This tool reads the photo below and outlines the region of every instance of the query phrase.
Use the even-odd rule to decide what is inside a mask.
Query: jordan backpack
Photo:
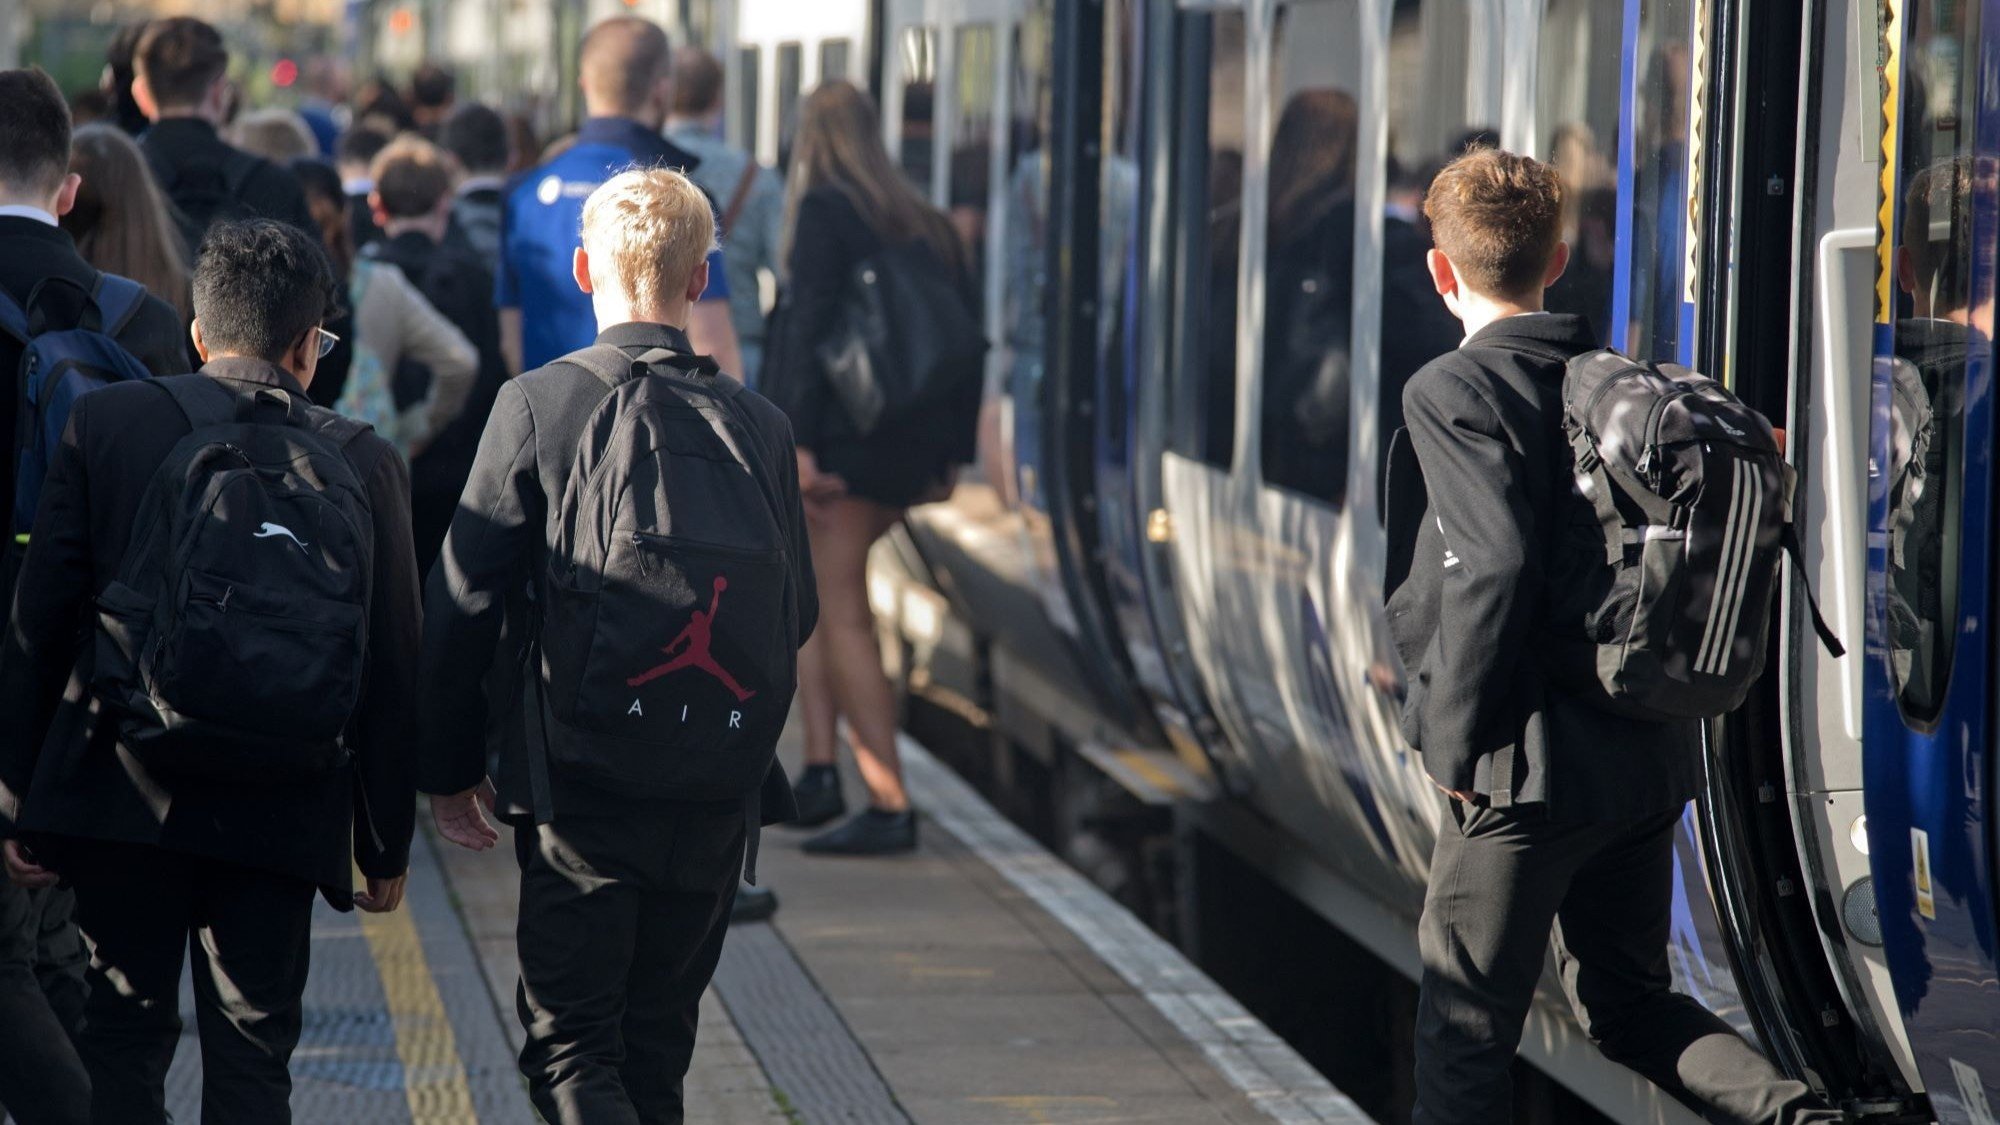
[[[204,375],[155,379],[165,408],[183,412],[191,427],[155,472],[141,501],[125,559],[98,601],[92,688],[119,726],[124,745],[156,772],[244,781],[291,781],[324,773],[346,762],[345,734],[364,687],[374,543],[369,497],[343,449],[368,428],[277,389],[239,395]]]
[[[1595,651],[1595,677],[1616,711],[1655,720],[1719,717],[1740,705],[1763,670],[1782,554],[1798,555],[1790,510],[1796,473],[1785,461],[1770,423],[1716,381],[1681,366],[1641,362],[1607,349],[1569,359],[1562,389],[1563,426],[1572,451],[1576,486],[1595,514],[1601,532],[1603,596],[1585,615],[1584,630]],[[1807,591],[1808,605],[1822,640],[1837,657],[1842,653]]]
[[[712,801],[753,799],[770,766],[794,691],[798,624],[782,507],[769,470],[734,401],[744,388],[707,359],[656,348],[634,359],[618,348],[599,344],[558,361],[587,371],[607,387],[582,433],[565,490],[550,519],[551,537],[538,614],[539,674],[527,675],[530,780],[539,819],[552,814],[545,769],[584,780],[594,787],[636,797]]]
[[[61,441],[73,403],[82,394],[110,383],[149,377],[150,371],[117,340],[142,307],[147,293],[138,282],[101,272],[88,293],[70,279],[52,277],[38,284],[24,307],[0,291],[0,330],[23,347],[17,381],[19,400],[14,446],[17,468],[11,533],[19,543],[30,533],[47,470]],[[48,324],[49,310],[59,304],[75,304],[82,312],[71,323]],[[72,302],[57,301],[53,288],[73,289]]]

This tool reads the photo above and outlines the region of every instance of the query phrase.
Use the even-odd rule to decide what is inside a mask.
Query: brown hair
[[[265,108],[246,113],[230,126],[227,133],[230,143],[236,147],[282,165],[301,157],[316,155],[319,150],[317,142],[305,120],[296,112],[280,108]]]
[[[583,38],[580,53],[580,80],[587,100],[602,108],[628,114],[642,110],[656,83],[670,72],[671,58],[670,44],[664,32],[655,24],[640,17],[623,16],[606,19],[592,27]]]
[[[792,150],[785,220],[785,256],[794,240],[799,201],[814,188],[829,187],[842,191],[874,233],[885,242],[896,243],[922,239],[948,268],[961,264],[959,240],[949,220],[918,193],[889,156],[880,136],[879,116],[872,98],[850,83],[836,81],[821,85],[803,102]]]
[[[453,190],[459,175],[456,161],[441,148],[417,135],[407,134],[392,142],[377,155],[370,166],[370,174],[383,211],[391,218],[419,218],[429,215]]]
[[[1450,262],[1463,284],[1480,295],[1512,299],[1538,291],[1561,238],[1565,190],[1560,175],[1553,166],[1526,157],[1491,148],[1472,151],[1448,163],[1432,182],[1424,201],[1424,213],[1432,225],[1435,246]]]
[[[171,218],[167,203],[136,143],[117,126],[100,122],[75,131],[69,168],[83,179],[72,210],[60,220],[61,226],[75,238],[78,253],[95,268],[136,280],[150,292],[176,308],[185,323],[191,316],[190,275],[179,232]]]
[[[698,47],[686,46],[676,52],[673,65],[674,79],[673,112],[687,116],[704,115],[715,109],[721,100],[724,77],[722,68],[714,55]]]
[[[1967,308],[1972,224],[1969,214],[1973,192],[1974,169],[1969,155],[1943,158],[1909,175],[1903,199],[1901,244],[1908,251],[1916,296],[1927,296],[1934,308],[1950,310]]]
[[[177,109],[198,106],[214,83],[225,74],[230,56],[220,35],[212,25],[190,17],[172,17],[152,21],[141,35],[135,53],[135,75],[146,80],[156,104],[163,109]]]
[[[1274,134],[1269,181],[1269,227],[1273,235],[1297,235],[1311,229],[1335,204],[1353,195],[1359,106],[1351,95],[1333,88],[1299,90],[1285,106]]]

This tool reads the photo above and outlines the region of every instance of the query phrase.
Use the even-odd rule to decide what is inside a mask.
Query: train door
[[[866,87],[872,55],[873,4],[859,0],[806,4],[790,0],[737,0],[718,53],[724,60],[728,94],[727,134],[732,143],[754,154],[760,162],[783,172],[801,100],[815,85],[840,78]]]
[[[1993,311],[2000,190],[1993,172],[2000,153],[2000,23],[1990,6],[1942,0],[1890,0],[1871,10],[1883,47],[1880,187],[1875,276],[1867,522],[1867,636],[1862,707],[1868,839],[1885,946],[1915,1061],[1941,1121],[1991,1123],[2000,1094],[2000,1007],[1996,1007],[1993,701]]]

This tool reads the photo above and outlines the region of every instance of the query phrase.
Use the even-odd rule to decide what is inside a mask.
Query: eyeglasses
[[[337,345],[341,337],[320,325],[317,329],[319,336],[317,354],[319,359],[325,359]]]

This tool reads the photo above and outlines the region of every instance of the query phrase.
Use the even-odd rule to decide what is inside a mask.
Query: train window
[[[1625,345],[1633,354],[1661,361],[1681,361],[1682,349],[1689,152],[1691,57],[1689,38],[1694,0],[1647,0],[1641,5],[1637,57],[1643,61],[1635,90],[1632,194],[1629,204],[1632,222],[1628,318]]]
[[[1622,45],[1622,6],[1590,0],[1547,0],[1540,26],[1536,112],[1542,156],[1557,166],[1565,182],[1564,237],[1573,251],[1566,271],[1547,295],[1549,310],[1585,316],[1605,342],[1625,343],[1625,332],[1614,334],[1611,321],[1618,199],[1615,158],[1618,142]]]
[[[927,198],[931,196],[933,181],[932,170],[934,122],[936,31],[927,27],[913,27],[905,30],[902,37],[902,81],[898,155],[900,165],[908,178]]]
[[[1384,466],[1393,435],[1403,424],[1402,391],[1409,378],[1431,359],[1458,346],[1463,328],[1435,292],[1425,259],[1432,242],[1420,209],[1431,179],[1445,162],[1495,134],[1490,120],[1468,120],[1466,87],[1472,16],[1464,0],[1396,0],[1390,27],[1386,89],[1389,154],[1384,173],[1376,439],[1377,458]]]
[[[1888,470],[1888,627],[1892,675],[1903,714],[1920,727],[1936,721],[1944,706],[1958,637],[1967,444],[1966,409],[1968,367],[1976,349],[1988,349],[1976,325],[1975,275],[1994,268],[1975,251],[1974,136],[1980,69],[1961,64],[1960,46],[1977,40],[1977,8],[1963,4],[1923,3],[1907,7],[1906,88],[1899,152],[1900,197],[1896,202],[1893,308],[1884,313],[1894,324]]]
[[[994,28],[990,24],[962,25],[955,33],[955,68],[954,93],[948,192],[948,214],[965,247],[976,278],[983,280],[990,177],[993,157],[992,133],[997,89],[997,42]]]
[[[1282,5],[1274,22],[1269,87],[1276,120],[1269,149],[1264,277],[1265,300],[1260,459],[1265,482],[1336,504],[1344,501],[1348,442],[1356,163],[1359,105],[1354,94],[1360,76],[1357,0]]]
[[[1186,13],[1189,73],[1208,73],[1208,83],[1192,85],[1183,123],[1191,167],[1183,169],[1182,188],[1190,203],[1184,219],[1188,224],[1183,288],[1188,330],[1183,339],[1182,382],[1170,434],[1169,448],[1221,468],[1231,465],[1236,414],[1238,277],[1245,141],[1246,23],[1241,10]]]
[[[797,125],[803,81],[803,48],[799,42],[787,42],[778,45],[775,53],[777,107],[779,112],[778,165],[781,169],[788,166],[789,154]]]
[[[761,47],[751,46],[738,49],[736,110],[739,115],[741,141],[745,150],[753,154],[758,154],[761,128],[759,91],[760,79]]]
[[[1046,328],[1044,298],[1047,283],[1050,171],[1045,152],[1052,108],[1050,19],[1046,8],[1029,12],[1014,32],[1009,168],[1005,198],[1001,201],[1005,283],[1001,295],[1002,338],[1001,363],[1007,394],[1020,403],[1034,403],[1045,369]],[[1034,427],[1024,427],[1014,440],[1029,446],[1021,450],[1023,463],[1037,463]],[[987,448],[997,448],[997,439],[988,437]]]
[[[850,40],[841,38],[825,40],[819,45],[819,82],[823,83],[848,78],[852,45]]]
[[[1137,295],[1137,248],[1135,236],[1139,201],[1138,161],[1141,69],[1139,62],[1137,0],[1113,0],[1105,5],[1102,131],[1098,249],[1100,299],[1097,325],[1102,369],[1112,374],[1099,382],[1106,456],[1120,464],[1126,455],[1130,406],[1127,388],[1138,384]]]

